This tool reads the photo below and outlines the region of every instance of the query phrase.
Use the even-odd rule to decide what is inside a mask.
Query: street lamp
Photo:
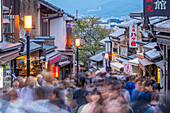
[[[106,66],[106,72],[107,70],[107,64],[109,57],[109,53],[105,53]]]
[[[32,28],[32,16],[31,15],[28,15],[24,16],[24,28],[26,29],[27,43],[27,77],[31,76],[30,75],[30,31]]]
[[[77,75],[78,77],[79,67],[78,69],[79,57],[79,48],[81,43],[80,38],[76,38],[75,41],[75,45],[77,48]]]
[[[112,59],[112,42],[110,38],[109,41],[105,41],[105,51],[108,55],[108,60],[107,58],[109,65],[109,67],[106,67],[106,70],[110,71],[111,69],[111,68],[110,64]]]

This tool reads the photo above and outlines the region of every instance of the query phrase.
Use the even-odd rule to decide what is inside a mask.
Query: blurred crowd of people
[[[120,75],[116,75],[108,73],[97,73],[94,71],[88,71],[90,72],[75,74],[71,74],[63,80],[58,79],[54,79],[52,73],[39,74],[36,78],[31,76],[25,79],[21,76],[17,77],[17,79],[13,81],[13,87],[5,93],[0,93],[0,113],[170,113],[170,98],[160,91],[164,88],[158,83],[153,79],[146,77],[140,76]]]

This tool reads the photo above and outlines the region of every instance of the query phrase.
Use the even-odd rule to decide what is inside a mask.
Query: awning
[[[3,11],[9,11],[9,8],[5,6],[3,6]]]
[[[111,66],[115,69],[119,71],[121,70],[119,69],[122,69],[124,67],[123,64],[122,64],[118,62],[113,62],[115,63],[111,63]]]
[[[41,50],[42,48],[41,49],[41,45],[38,44],[31,41],[30,44],[30,53]],[[25,44],[24,49],[24,51],[19,53],[22,55],[26,55],[27,53],[27,44]]]
[[[10,61],[14,59],[19,56],[19,51],[21,50],[18,49],[16,49],[14,50],[2,53],[0,53],[0,63],[4,63],[8,61]]]
[[[127,57],[131,58],[129,59],[133,59],[137,58],[137,54],[135,54]]]
[[[155,42],[153,43],[149,43],[143,46],[143,48],[152,49],[153,49],[157,46],[159,45]]]
[[[49,65],[55,64],[55,63],[60,61],[61,59],[61,54],[59,52],[55,51],[52,52],[47,54],[46,55],[46,62],[49,62]]]
[[[143,65],[144,66],[146,66],[154,64],[155,63],[148,60],[145,58],[146,59],[139,60],[139,63]]]
[[[164,70],[164,61],[162,60],[160,61],[155,63],[156,66],[157,64],[157,68],[158,67],[163,70]]]
[[[59,66],[62,67],[63,67],[71,63],[68,59],[67,61],[59,62]]]
[[[143,42],[141,38],[140,40],[136,41],[137,44],[145,45],[149,43],[147,42]]]
[[[128,60],[120,57],[116,59],[117,61],[124,62],[128,61]]]
[[[127,62],[132,65],[137,66],[139,65],[139,58],[134,58],[136,59],[130,60]]]
[[[161,56],[161,52],[156,50],[157,49],[152,49],[152,50],[145,52],[146,57],[150,60],[153,61],[160,58]]]
[[[14,43],[2,42],[4,43],[0,43],[0,52],[7,52],[12,50],[17,49],[23,46],[22,45],[21,43]]]

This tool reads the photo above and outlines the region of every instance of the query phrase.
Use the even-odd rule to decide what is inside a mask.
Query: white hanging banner
[[[127,62],[123,62],[124,68],[124,72],[129,75],[132,75],[133,74],[133,70],[132,65],[131,65]]]
[[[135,24],[131,25],[130,24],[129,35],[129,47],[132,48],[137,48],[137,43],[136,45],[137,37],[137,25]]]

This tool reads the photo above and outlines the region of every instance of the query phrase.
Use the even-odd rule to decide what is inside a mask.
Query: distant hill
[[[126,16],[131,12],[141,10],[143,7],[143,0],[45,0],[63,9],[67,12],[73,15],[75,15],[76,9],[80,10],[79,11],[79,15],[94,15],[105,18],[113,16],[117,17]]]

